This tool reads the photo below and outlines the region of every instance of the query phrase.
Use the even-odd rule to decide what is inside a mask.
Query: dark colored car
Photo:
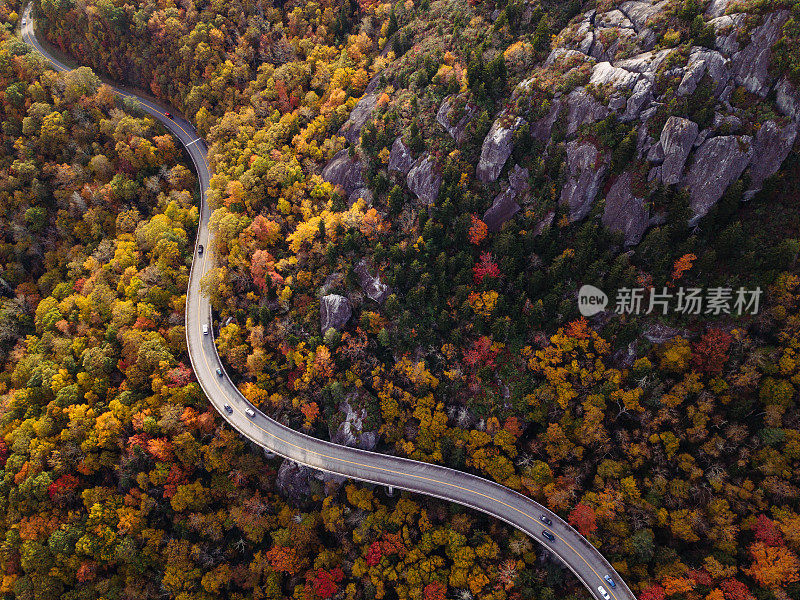
[[[230,405],[226,403],[224,406],[225,411],[229,413],[230,414],[232,414],[233,411],[231,406]]]
[[[552,521],[546,515],[542,514],[541,516],[540,514],[540,521],[541,521],[547,525],[550,526],[552,525]]]
[[[555,536],[551,533],[546,530],[542,530],[542,536],[551,542],[555,542]]]
[[[165,116],[170,119],[173,119],[173,117],[171,113],[169,112],[164,112]]]
[[[220,377],[224,376],[223,375],[223,372],[221,368],[217,368],[216,371],[217,375]]]
[[[201,243],[198,247],[198,254],[202,255],[204,250],[204,247]]]

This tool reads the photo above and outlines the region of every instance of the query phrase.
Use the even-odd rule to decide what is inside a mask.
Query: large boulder
[[[517,193],[513,187],[509,186],[507,189],[496,196],[491,207],[485,212],[482,219],[486,224],[490,232],[496,232],[500,230],[503,224],[519,212],[521,208],[515,200]]]
[[[618,67],[613,66],[610,62],[598,62],[593,68],[589,83],[596,86],[608,86],[619,89],[632,89],[641,77],[641,74]]]
[[[577,88],[569,93],[566,98],[566,104],[568,108],[567,123],[567,135],[573,135],[581,125],[595,122],[606,118],[609,114],[608,108],[599,102],[582,88]]]
[[[690,223],[695,224],[711,209],[722,196],[729,185],[739,177],[750,162],[753,151],[751,136],[721,136],[709,139],[696,151],[693,162],[688,172],[684,183],[689,189],[692,215]]]
[[[625,247],[638,244],[648,226],[649,214],[642,198],[635,197],[633,193],[633,178],[631,173],[626,171],[618,177],[609,190],[606,196],[604,213],[602,219],[603,224],[609,229],[623,234]]]
[[[662,130],[660,137],[661,150],[663,151],[662,180],[665,185],[675,184],[680,181],[684,166],[699,131],[698,125],[692,121],[679,117],[671,116],[666,122]]]
[[[358,279],[359,284],[368,298],[380,304],[386,299],[391,292],[390,287],[380,281],[380,277],[371,275],[365,259],[362,259],[357,265],[354,270]]]
[[[762,124],[754,138],[753,145],[753,155],[754,159],[750,168],[750,187],[746,194],[748,199],[761,189],[764,180],[777,172],[781,165],[788,155],[793,145],[797,134],[795,123],[790,123],[781,128],[776,125],[774,121],[770,120]]]
[[[763,24],[751,31],[749,37],[750,43],[743,49],[732,57],[732,67],[738,84],[743,86],[749,91],[761,97],[766,97],[770,87],[770,80],[769,69],[771,49],[780,36],[783,26],[787,19],[789,14],[788,10],[781,10],[771,13]]]
[[[311,469],[285,458],[280,467],[276,479],[276,486],[278,491],[284,498],[297,501],[311,494],[309,480],[313,473]]]
[[[627,98],[625,112],[619,117],[620,121],[624,122],[631,121],[639,117],[644,109],[652,102],[653,98],[652,89],[653,91],[653,82],[648,78],[643,77],[636,82],[631,95]]]
[[[436,120],[454,139],[459,144],[463,141],[467,124],[469,123],[477,112],[477,108],[472,104],[466,104],[460,117],[454,124],[451,120],[451,112],[456,105],[457,96],[450,96],[445,99],[437,112]]]
[[[442,181],[442,177],[436,172],[434,160],[427,152],[417,160],[409,171],[407,177],[407,184],[410,190],[425,204],[430,205],[434,203],[438,197],[439,191]]]
[[[348,206],[351,207],[360,199],[363,199],[367,206],[371,205],[374,199],[372,191],[365,187],[361,187],[356,189],[348,195]]]
[[[645,1],[641,0],[630,0],[621,4],[620,8],[632,23],[637,32],[643,30],[646,26],[648,20],[660,12],[670,4],[670,0],[662,0],[658,2]]]
[[[523,122],[522,118],[509,116],[504,114],[495,121],[483,142],[479,162],[476,168],[476,175],[479,181],[486,183],[495,181],[499,176],[502,169],[513,149],[513,135],[516,130]]]
[[[730,61],[724,57],[719,52],[701,47],[693,47],[690,52],[689,60],[683,77],[677,91],[677,95],[690,95],[694,93],[703,76],[707,74],[714,83],[714,92],[716,96],[721,95],[728,85],[731,76],[730,67]]]
[[[601,183],[608,169],[609,161],[608,157],[600,153],[593,143],[574,140],[566,145],[568,172],[569,176],[561,193],[560,201],[569,206],[570,221],[579,221],[586,217],[590,211]]]
[[[414,164],[414,160],[409,150],[403,142],[402,137],[397,137],[392,145],[389,157],[388,168],[391,171],[398,171],[405,176]]]
[[[322,297],[320,308],[321,332],[324,334],[328,329],[333,328],[339,330],[346,324],[352,315],[352,309],[349,299],[343,296],[335,294],[330,294]]]
[[[349,401],[345,401],[339,404],[339,412],[344,413],[344,419],[335,430],[330,432],[330,439],[334,443],[346,446],[354,447],[370,451],[374,450],[378,443],[379,437],[377,431],[365,431],[364,423],[367,419],[367,412],[365,408],[353,409]]]
[[[370,118],[377,103],[377,93],[366,93],[359,101],[353,109],[348,119],[340,129],[339,134],[345,137],[350,144],[354,145],[358,143],[361,131],[366,123]]]
[[[534,122],[531,127],[531,134],[532,138],[544,144],[548,144],[550,140],[553,126],[558,118],[561,108],[561,100],[557,98],[553,100],[548,114]]]
[[[344,189],[345,193],[349,195],[356,189],[364,187],[365,183],[362,175],[363,165],[358,159],[351,157],[347,149],[343,149],[336,154],[323,169],[322,174],[322,179]]]
[[[800,94],[794,85],[791,84],[788,79],[784,77],[775,87],[776,96],[775,100],[778,110],[784,115],[796,122],[800,119]]]

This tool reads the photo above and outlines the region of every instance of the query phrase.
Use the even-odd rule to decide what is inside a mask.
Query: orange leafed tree
[[[768,546],[761,542],[757,542],[750,546],[750,552],[753,562],[749,569],[743,569],[745,573],[751,576],[761,585],[769,589],[775,590],[783,588],[789,584],[800,581],[800,561],[795,554],[785,547],[779,546]]]
[[[297,574],[301,568],[300,559],[296,550],[291,547],[275,546],[266,553],[267,559],[274,570],[292,575]]]
[[[484,240],[485,240],[488,234],[488,228],[485,222],[484,222],[476,216],[472,214],[472,224],[469,231],[469,239],[471,244],[478,245]]]
[[[690,270],[692,267],[694,262],[698,257],[694,254],[688,253],[677,259],[673,266],[673,271],[671,277],[672,281],[674,282],[682,278],[686,271]]]

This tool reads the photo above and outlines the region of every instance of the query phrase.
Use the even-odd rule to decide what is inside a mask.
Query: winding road
[[[201,294],[200,279],[213,266],[208,252],[199,254],[198,247],[212,248],[209,226],[211,214],[206,198],[210,177],[207,159],[207,147],[190,123],[178,116],[167,117],[165,108],[117,86],[116,92],[138,103],[141,109],[158,120],[180,140],[195,165],[201,191],[200,220],[190,275],[186,306],[187,345],[194,373],[210,402],[229,424],[248,439],[278,455],[319,470],[353,479],[428,495],[467,506],[495,517],[527,534],[561,559],[597,600],[635,600],[634,594],[598,550],[557,515],[536,502],[506,487],[482,478],[440,466],[333,444],[295,431],[267,417],[243,397],[226,373],[216,350],[212,326],[208,335],[203,334],[203,325],[212,323],[210,301]],[[47,52],[36,38],[28,5],[23,14],[24,23],[21,32],[24,41],[35,48],[60,72],[70,69]],[[249,409],[255,413],[252,419],[244,412]],[[615,587],[610,586],[606,576],[615,581]]]

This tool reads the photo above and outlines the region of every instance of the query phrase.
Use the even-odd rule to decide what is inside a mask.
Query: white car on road
[[[602,585],[597,587],[598,591],[604,599],[605,600],[611,600],[611,596],[610,595],[605,588]]]

